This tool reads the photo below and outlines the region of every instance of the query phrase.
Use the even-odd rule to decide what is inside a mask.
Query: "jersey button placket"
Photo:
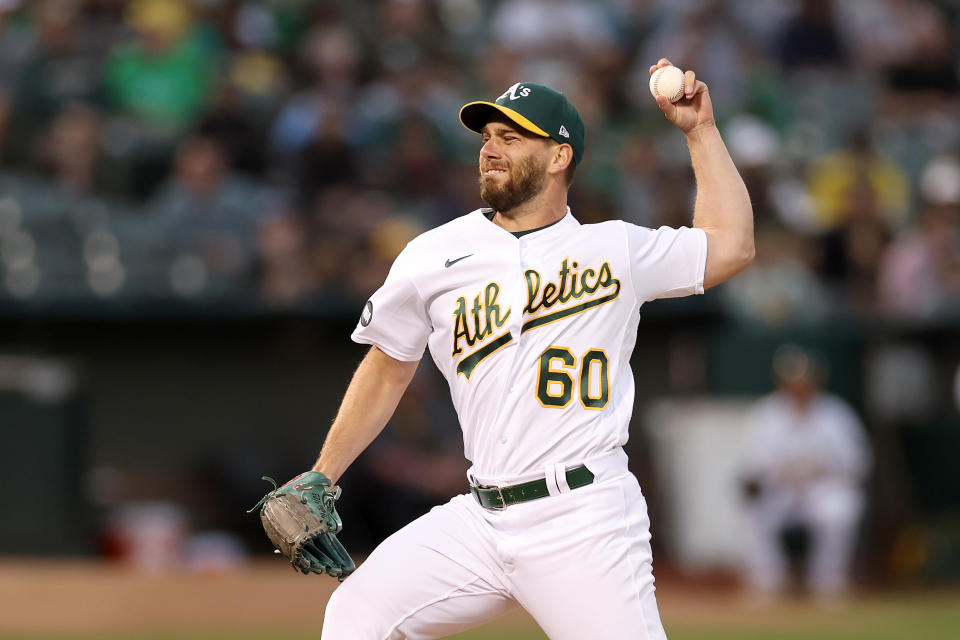
[[[508,327],[514,339],[508,344],[506,353],[511,352],[515,347],[520,328],[517,318],[519,314],[515,303],[518,295],[513,293],[514,287],[506,287],[512,297],[511,302],[511,310]],[[492,436],[503,446],[506,441],[506,426],[504,422],[504,403],[500,403],[497,408],[492,426]],[[517,259],[514,246],[504,252],[504,263],[502,267],[507,274],[511,271]],[[511,377],[507,375],[503,377],[504,385],[501,391],[502,396],[508,391]],[[502,364],[501,368],[509,370],[513,365]]]
[[[526,301],[526,286],[524,273],[527,267],[524,257],[525,241],[521,238],[517,242],[516,256],[518,269],[519,285],[516,296],[515,307],[518,311],[514,317],[512,330],[515,336],[516,348],[519,350],[519,346],[523,320],[522,316]],[[510,418],[501,419],[501,434],[499,441],[501,446],[507,445],[510,426]],[[510,384],[507,388],[506,400],[512,399],[517,390],[515,384]],[[518,355],[514,353],[514,364]],[[503,403],[509,406],[510,401]]]

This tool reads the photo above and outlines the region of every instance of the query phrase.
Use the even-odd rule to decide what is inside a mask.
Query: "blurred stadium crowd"
[[[956,318],[960,309],[960,94],[957,9],[950,3],[919,0],[790,1],[591,0],[325,0],[1,0],[0,7],[0,297],[7,308],[169,303],[350,312],[381,282],[395,254],[418,232],[481,206],[475,181],[476,139],[457,122],[457,108],[469,99],[494,97],[519,79],[554,85],[569,94],[587,122],[587,152],[571,195],[572,211],[584,222],[621,218],[648,226],[690,224],[693,183],[682,139],[663,119],[647,92],[647,67],[663,55],[708,81],[725,137],[750,189],[758,223],[758,261],[748,272],[725,287],[718,303],[733,316],[772,324],[880,314],[923,320]]]

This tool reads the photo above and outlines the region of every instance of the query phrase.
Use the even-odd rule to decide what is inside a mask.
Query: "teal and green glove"
[[[262,477],[273,484],[274,490],[268,493],[248,513],[260,508],[260,516],[265,532],[279,553],[287,557],[295,569],[305,574],[313,573],[327,574],[342,580],[355,570],[355,564],[335,534],[342,529],[342,521],[335,508],[335,501],[340,497],[340,489],[321,473],[310,471],[301,474],[279,487],[270,477]]]

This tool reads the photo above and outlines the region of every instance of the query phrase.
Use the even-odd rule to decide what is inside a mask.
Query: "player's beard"
[[[480,196],[486,202],[496,211],[502,213],[508,212],[538,195],[544,187],[546,175],[546,162],[536,157],[531,155],[513,164],[508,171],[508,179],[499,185],[494,184],[493,180],[485,180],[481,169],[480,183],[481,189]]]

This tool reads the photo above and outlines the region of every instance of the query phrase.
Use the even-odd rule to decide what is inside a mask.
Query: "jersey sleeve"
[[[632,277],[638,299],[644,301],[703,293],[703,286],[707,252],[707,237],[703,230],[689,227],[673,228],[664,226],[655,230],[624,222],[626,233]]]
[[[432,327],[425,304],[414,283],[412,253],[408,246],[394,262],[383,284],[365,304],[359,321],[351,336],[352,341],[375,346],[390,356],[400,361],[418,361],[423,355]]]

